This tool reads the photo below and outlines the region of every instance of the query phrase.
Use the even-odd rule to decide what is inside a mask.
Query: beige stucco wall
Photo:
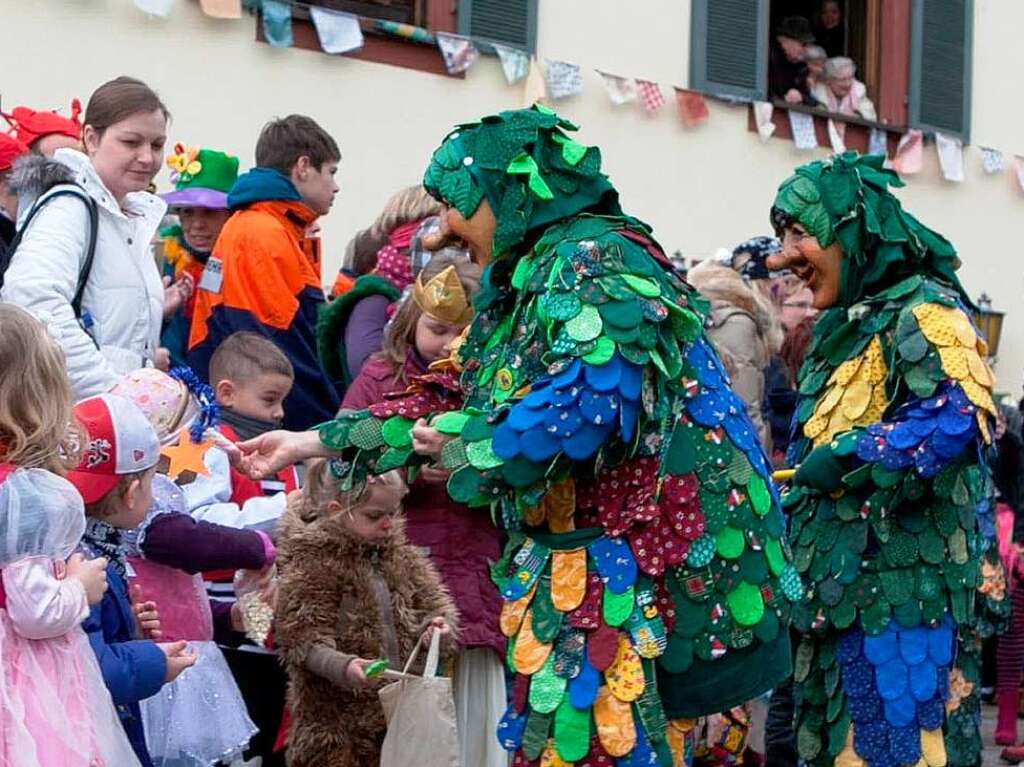
[[[4,31],[0,65],[3,103],[65,109],[73,94],[85,99],[96,84],[119,74],[134,74],[158,89],[173,112],[172,139],[235,151],[248,166],[258,128],[271,116],[300,111],[314,116],[338,138],[344,154],[341,170],[342,194],[324,226],[326,264],[333,272],[349,235],[372,219],[391,191],[418,180],[427,158],[450,125],[494,110],[521,105],[522,88],[506,86],[496,60],[485,58],[463,81],[303,50],[275,50],[254,41],[254,20],[218,21],[205,18],[194,0],[177,0],[170,19],[146,18],[127,0],[0,0]],[[584,64],[586,92],[557,105],[560,111],[583,126],[582,140],[602,146],[608,172],[619,187],[626,209],[651,223],[667,250],[700,256],[767,230],[767,211],[776,185],[795,165],[815,157],[780,139],[763,144],[747,128],[746,110],[712,101],[710,121],[695,129],[683,129],[675,118],[670,85],[688,82],[689,3],[682,0],[540,0],[538,54]],[[961,276],[972,296],[987,290],[997,307],[1008,312],[1000,358],[1001,390],[1019,393],[1024,360],[1024,315],[1020,236],[1024,227],[1024,197],[1010,173],[989,178],[982,171],[978,145],[1024,154],[1024,102],[1012,96],[1009,81],[1019,29],[1024,28],[1024,4],[1014,0],[986,0],[976,3],[972,142],[966,153],[966,183],[942,181],[933,147],[926,148],[925,171],[910,179],[902,197],[907,207],[956,243],[965,262]],[[670,103],[657,115],[647,116],[635,105],[615,107],[607,100],[594,67],[660,82]]]

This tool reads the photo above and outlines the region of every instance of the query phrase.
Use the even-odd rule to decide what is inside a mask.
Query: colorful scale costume
[[[986,540],[980,529],[989,527],[989,479],[982,452],[991,439],[993,375],[986,362],[987,350],[968,317],[969,302],[954,273],[959,263],[952,245],[904,211],[887,187],[903,184],[875,158],[849,153],[802,167],[781,186],[771,215],[778,230],[795,221],[824,248],[838,242],[842,248],[841,294],[837,305],[822,313],[800,375],[797,436],[789,459],[800,468],[783,502],[790,516],[794,562],[808,586],[808,596],[794,612],[794,625],[803,636],[794,660],[798,696],[797,736],[800,756],[812,765],[870,766],[973,764],[981,752],[971,708],[961,700],[977,671],[972,626]]]
[[[345,478],[417,463],[409,431],[416,416],[441,413],[434,426],[451,437],[442,455],[453,499],[489,510],[509,534],[509,546],[492,573],[504,599],[500,626],[509,639],[508,666],[515,675],[511,704],[498,732],[517,765],[670,765],[680,763],[684,729],[669,721],[722,711],[768,690],[789,674],[788,617],[803,588],[785,549],[783,516],[756,433],[703,331],[704,301],[676,276],[645,224],[621,214],[615,190],[600,171],[600,152],[568,137],[575,127],[543,108],[506,112],[457,129],[438,149],[424,179],[427,189],[469,219],[485,198],[497,218],[493,262],[487,268],[473,323],[459,353],[464,366],[457,391],[450,373],[438,371],[416,382],[407,394],[321,426],[322,442],[342,452],[334,467]]]

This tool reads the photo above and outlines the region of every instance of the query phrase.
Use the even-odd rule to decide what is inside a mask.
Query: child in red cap
[[[137,619],[127,589],[128,574],[123,532],[137,527],[146,517],[152,502],[152,484],[160,454],[160,445],[153,427],[133,402],[115,395],[105,394],[79,401],[73,413],[87,437],[78,466],[67,474],[84,499],[87,522],[82,542],[88,557],[107,557],[107,580],[110,587],[99,604],[92,607],[83,627],[97,656],[105,683],[119,709],[123,726],[140,762],[146,767],[153,766],[146,745],[139,702],[151,696],[195,662],[196,657],[184,641],[161,643],[137,637]],[[138,613],[138,623],[151,630],[156,629],[155,605],[149,604],[147,611]]]
[[[79,117],[82,110],[80,101],[76,97],[71,104],[71,118],[64,117],[55,111],[40,111],[24,106],[17,107],[10,113],[0,113],[11,126],[11,135],[34,152],[49,158],[60,148],[65,147],[80,149],[82,126]]]

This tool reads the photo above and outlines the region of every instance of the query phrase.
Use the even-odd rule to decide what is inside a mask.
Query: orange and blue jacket
[[[318,216],[304,204],[291,181],[277,171],[257,167],[239,178],[228,197],[229,208],[236,210],[221,231],[198,288],[189,341],[189,363],[201,377],[209,378],[209,363],[214,351],[230,334],[241,331],[258,332],[273,341],[289,358],[295,370],[295,384],[284,404],[286,429],[303,430],[334,417],[339,407],[339,395],[318,361],[315,329],[318,313],[325,300],[320,281],[319,240],[306,237],[306,231]]]

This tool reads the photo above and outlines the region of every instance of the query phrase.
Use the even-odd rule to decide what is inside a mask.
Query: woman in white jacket
[[[71,304],[88,248],[91,228],[89,210],[80,198],[64,195],[45,203],[27,226],[4,278],[0,300],[23,306],[58,332],[76,400],[107,391],[123,374],[157,361],[159,336],[165,308],[165,290],[149,247],[167,207],[159,198],[145,191],[162,165],[169,112],[155,93],[142,82],[122,76],[101,86],[88,101],[83,132],[84,154],[73,149],[58,149],[50,166],[28,167],[19,187],[19,224],[23,223],[34,203],[39,205],[70,181],[80,185],[99,208],[95,255],[83,295],[81,321],[76,316]],[[176,288],[166,298],[172,304],[180,298]]]

